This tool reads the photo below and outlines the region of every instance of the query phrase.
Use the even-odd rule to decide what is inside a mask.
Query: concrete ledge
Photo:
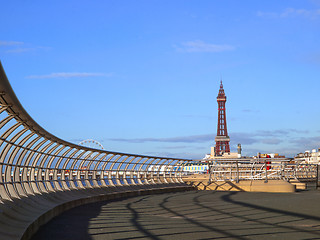
[[[192,181],[186,181],[186,183],[200,190],[205,190],[228,191],[237,191],[260,192],[284,192],[282,193],[295,192],[295,185],[289,183],[289,182],[282,180],[269,180],[266,183],[264,180],[240,181],[238,183],[234,181],[217,181],[209,183],[207,179],[204,180],[196,179]]]
[[[297,180],[293,179],[294,180],[290,180],[289,182],[294,185],[295,185],[296,189],[300,190],[304,190],[308,188],[307,187],[306,183],[303,183]]]
[[[185,191],[196,190],[193,186],[189,185],[179,184],[163,184],[159,185],[153,185],[148,188],[142,189],[128,190],[128,187],[118,187],[112,190],[116,192],[108,192],[108,188],[105,189],[105,194],[101,194],[97,195],[84,197],[76,199],[59,204],[36,217],[34,219],[26,228],[22,235],[21,239],[25,240],[32,238],[32,235],[36,233],[41,226],[45,224],[53,218],[70,209],[78,206],[90,203],[104,201],[109,201],[138,196],[143,195],[147,195],[164,193]],[[16,237],[20,234],[16,232],[13,237],[12,236],[7,239],[20,239]],[[4,234],[0,234],[3,238],[5,233]],[[8,233],[9,235],[12,233]]]

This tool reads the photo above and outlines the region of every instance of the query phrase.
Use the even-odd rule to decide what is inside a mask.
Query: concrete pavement
[[[272,193],[238,192],[196,191],[142,196],[111,202],[102,202],[85,205],[72,209],[53,219],[36,234],[33,239],[37,240],[42,239],[174,239],[320,239],[320,190],[309,190],[293,193]]]

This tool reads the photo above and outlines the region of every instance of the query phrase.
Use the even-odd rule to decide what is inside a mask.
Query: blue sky
[[[320,147],[319,104],[320,43],[320,0],[251,1],[247,0],[205,1],[152,0],[88,1],[1,1],[0,58],[15,92],[22,104],[32,117],[45,129],[61,138],[74,143],[90,138],[97,140],[108,150],[153,155],[192,158],[202,158],[214,144],[217,124],[217,96],[221,77],[227,97],[227,111],[228,131],[231,138],[231,149],[235,151],[237,144],[241,142],[244,154],[251,155],[261,152],[277,152],[290,156],[302,151]]]

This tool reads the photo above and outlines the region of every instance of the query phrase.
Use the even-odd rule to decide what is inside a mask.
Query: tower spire
[[[220,87],[219,92],[217,97],[218,109],[218,118],[217,135],[215,138],[216,145],[215,148],[215,155],[217,156],[221,155],[225,152],[230,152],[230,148],[229,143],[230,139],[227,132],[226,111],[225,105],[226,101],[227,98],[226,98],[223,86],[222,79],[220,82]]]

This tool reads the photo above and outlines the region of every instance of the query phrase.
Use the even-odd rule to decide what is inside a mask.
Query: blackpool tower
[[[217,97],[218,109],[218,120],[217,131],[217,135],[215,138],[215,144],[216,142],[215,149],[215,156],[220,156],[224,154],[222,153],[230,153],[230,147],[229,145],[230,139],[227,132],[226,111],[225,105],[226,101],[226,97],[224,91],[223,85],[221,80],[221,82],[219,92]]]

